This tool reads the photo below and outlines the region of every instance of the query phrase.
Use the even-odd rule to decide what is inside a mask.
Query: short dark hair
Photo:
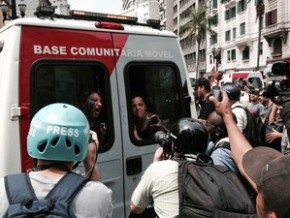
[[[206,91],[210,92],[211,89],[209,80],[205,78],[201,77],[197,79],[195,85],[197,87],[204,86],[204,87]]]

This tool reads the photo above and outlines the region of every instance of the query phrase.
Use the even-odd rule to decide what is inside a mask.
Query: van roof
[[[124,26],[124,30],[108,29],[97,28],[95,25],[97,21],[77,20],[73,19],[49,18],[44,18],[44,19],[33,17],[29,17],[25,18],[21,18],[8,22],[4,27],[0,28],[0,33],[14,26],[38,26],[56,28],[71,29],[86,30],[90,30],[95,31],[95,30],[107,32],[126,33],[132,34],[151,35],[159,36],[172,37],[176,38],[177,36],[171,31],[155,29],[148,26],[143,26],[124,24],[120,24]]]

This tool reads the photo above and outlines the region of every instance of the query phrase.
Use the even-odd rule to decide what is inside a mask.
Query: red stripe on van
[[[233,76],[232,80],[234,81],[236,79],[241,78],[246,79],[248,77],[249,73],[245,73],[241,72],[242,73],[234,73]]]
[[[111,76],[122,51],[128,38],[128,34],[113,34],[117,36],[114,37],[115,43],[112,42],[112,34],[108,32],[103,32],[80,30],[50,28],[46,27],[24,26],[22,29],[20,53],[19,80],[19,85],[20,107],[28,107],[28,113],[20,117],[21,156],[22,162],[22,171],[25,171],[33,166],[33,162],[27,153],[27,148],[26,139],[31,119],[30,114],[30,100],[32,95],[30,87],[30,74],[33,63],[42,59],[48,59],[57,60],[61,59],[78,60],[97,60],[103,63],[107,68]]]

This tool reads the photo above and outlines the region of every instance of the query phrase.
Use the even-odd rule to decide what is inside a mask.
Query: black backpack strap
[[[89,180],[85,177],[81,175],[71,172],[64,176],[54,187],[48,194],[45,198],[46,199],[53,198],[57,200],[58,201],[63,201],[68,203],[68,204],[72,201],[75,196],[88,181]]]
[[[222,141],[218,143],[217,143],[214,148],[214,150],[218,148],[224,148],[230,150],[231,150],[230,143],[231,142],[226,141]]]
[[[241,105],[235,105],[232,109],[232,110],[236,108],[241,108],[245,110],[246,111],[248,109]]]
[[[11,204],[21,203],[24,201],[28,201],[37,199],[31,184],[28,174],[24,173],[19,173],[21,174],[16,174],[5,176],[4,179],[5,186],[7,197],[10,205]]]

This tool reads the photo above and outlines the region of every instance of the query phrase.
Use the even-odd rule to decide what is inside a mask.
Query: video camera
[[[276,104],[282,105],[283,104],[290,101],[290,62],[288,61],[278,61],[280,62],[275,62],[272,67],[272,73],[275,75],[280,76],[284,76],[287,78],[281,81],[273,81],[269,84],[266,86],[265,95],[265,96],[269,98]]]
[[[173,135],[169,133],[165,133],[162,131],[157,131],[154,136],[155,141],[162,147],[165,154],[171,153],[172,151]]]

